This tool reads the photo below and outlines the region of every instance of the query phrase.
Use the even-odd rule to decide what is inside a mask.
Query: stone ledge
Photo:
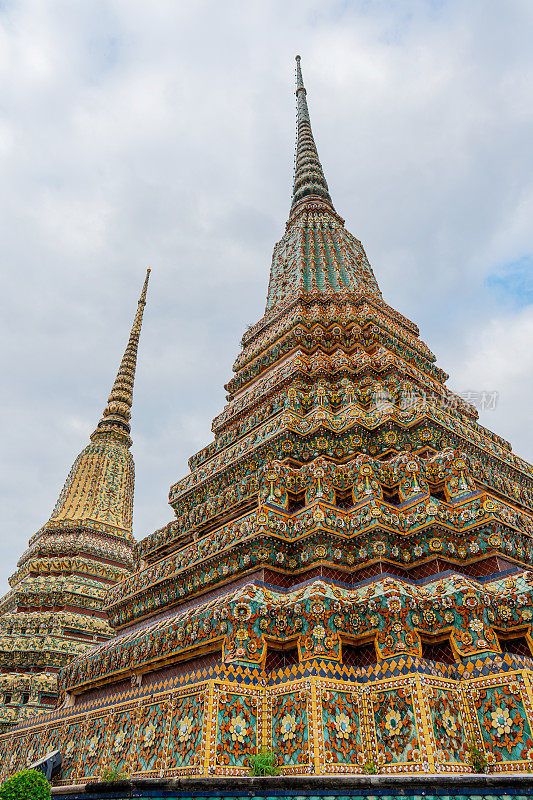
[[[502,795],[533,794],[533,773],[503,774],[407,775],[321,776],[237,777],[199,777],[164,779],[135,779],[117,782],[92,782],[76,786],[52,787],[52,797],[61,797],[67,800],[98,800],[108,798],[159,797],[163,798],[171,792],[177,796],[229,796],[259,798],[279,794],[291,797],[290,791],[299,797],[325,795],[331,797],[351,791],[355,794],[390,794],[402,797],[433,795],[441,796]]]

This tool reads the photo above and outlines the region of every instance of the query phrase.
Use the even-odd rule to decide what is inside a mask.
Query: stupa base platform
[[[411,657],[399,658],[358,670],[331,662],[306,662],[275,672],[221,665],[63,709],[20,726],[0,738],[0,777],[4,778],[52,750],[60,749],[64,759],[59,785],[85,784],[96,779],[111,764],[133,777],[158,779],[184,777],[249,777],[249,756],[264,748],[276,753],[283,776],[321,776],[364,775],[370,768],[387,775],[471,774],[469,750],[473,745],[484,755],[490,773],[533,771],[533,672],[508,656],[496,660],[488,658],[447,665]]]
[[[230,800],[241,798],[257,798],[261,800],[277,800],[281,798],[296,798],[300,800],[343,800],[347,798],[371,798],[375,800],[394,800],[401,797],[416,800],[505,800],[509,798],[531,798],[533,794],[533,775],[470,775],[466,776],[438,775],[421,777],[415,776],[335,776],[327,777],[305,776],[293,776],[254,778],[202,778],[155,780],[135,780],[118,783],[89,783],[81,787],[52,788],[52,797],[64,800],[126,800],[146,797],[169,800],[185,800],[190,797],[199,800],[220,797]]]

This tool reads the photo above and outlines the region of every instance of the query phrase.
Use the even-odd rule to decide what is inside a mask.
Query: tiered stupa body
[[[98,643],[107,641],[113,634],[105,610],[107,589],[131,573],[134,561],[134,542],[132,531],[134,464],[130,449],[130,417],[137,352],[148,281],[147,274],[126,350],[102,418],[92,435],[90,443],[76,458],[50,519],[31,539],[10,580],[11,591],[0,600],[0,722],[3,728],[54,707],[57,701],[57,682],[59,671],[73,658]]]
[[[297,65],[298,134],[293,203],[283,239],[275,246],[265,316],[245,334],[228,389],[228,404],[213,423],[215,440],[190,460],[190,474],[170,488],[174,520],[139,543],[139,570],[109,592],[109,612],[117,637],[79,657],[62,673],[62,708],[31,726],[20,725],[4,743],[8,771],[24,763],[27,751],[60,748],[64,756],[63,782],[83,782],[109,762],[135,775],[246,775],[249,755],[266,746],[278,756],[282,774],[360,773],[369,769],[395,773],[469,772],[469,742],[485,752],[493,770],[530,770],[533,756],[530,626],[533,615],[532,533],[532,467],[512,453],[509,444],[478,424],[475,409],[445,388],[444,374],[412,323],[385,303],[360,242],[346,230],[332,203],[313,139],[299,61]]]

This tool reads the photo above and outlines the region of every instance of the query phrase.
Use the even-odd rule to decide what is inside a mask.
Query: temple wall
[[[247,757],[264,746],[278,754],[283,775],[363,775],[365,765],[373,763],[378,773],[393,774],[470,773],[466,749],[468,739],[486,753],[490,772],[529,772],[533,764],[533,672],[524,669],[468,679],[475,665],[465,665],[463,680],[453,680],[434,675],[415,673],[389,663],[388,677],[364,683],[355,682],[353,669],[344,669],[344,679],[330,662],[316,662],[306,675],[302,664],[278,671],[276,682],[268,685],[263,671],[218,667],[188,676],[179,676],[149,687],[137,687],[109,699],[58,711],[0,737],[0,777],[4,778],[50,751],[60,749],[64,758],[60,784],[80,784],[97,778],[108,763],[136,777],[169,778],[180,776],[247,776]]]

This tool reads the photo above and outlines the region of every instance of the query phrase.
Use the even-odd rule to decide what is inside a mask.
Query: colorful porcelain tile
[[[113,748],[114,738],[111,722],[112,716],[107,715],[90,718],[86,723],[78,756],[79,760],[78,775],[82,777],[96,776],[102,773],[107,763],[107,754]],[[76,734],[82,726],[74,726],[70,734],[69,742],[65,745],[67,755],[71,747],[75,748],[77,744]],[[108,760],[113,761],[112,756]]]
[[[205,700],[205,692],[196,693],[177,697],[172,703],[169,727],[168,754],[166,764],[167,770],[180,770],[184,768],[190,770],[198,771],[202,763],[202,734],[204,718]]]
[[[366,760],[364,750],[362,732],[362,722],[356,694],[327,687],[320,690],[320,700],[322,707],[322,729],[325,765],[330,768],[339,765],[354,765],[360,770]]]
[[[272,750],[279,755],[279,761],[282,768],[290,768],[290,772],[300,771],[309,764],[311,759],[309,733],[308,706],[308,699],[309,685],[303,684],[300,688],[296,687],[292,692],[276,692],[272,698]],[[296,771],[294,767],[301,768]]]
[[[258,703],[256,694],[243,694],[226,691],[222,686],[218,696],[217,730],[216,763],[228,767],[248,767],[248,757],[257,751]]]
[[[132,764],[132,772],[141,774],[156,773],[163,768],[164,764],[165,733],[166,733],[169,704],[165,701],[142,706],[139,710],[140,719],[138,732],[135,741],[135,749]]]
[[[523,696],[524,688],[523,681],[519,678],[511,682],[494,685],[480,683],[470,691],[481,736],[490,761],[496,766],[511,762],[525,761],[530,763],[533,758],[533,738],[526,705],[530,702]]]
[[[372,696],[372,708],[374,727],[376,738],[376,750],[377,762],[381,764],[419,762],[421,758],[419,735],[413,703],[413,687],[408,684],[397,686],[388,690],[376,690]]]

